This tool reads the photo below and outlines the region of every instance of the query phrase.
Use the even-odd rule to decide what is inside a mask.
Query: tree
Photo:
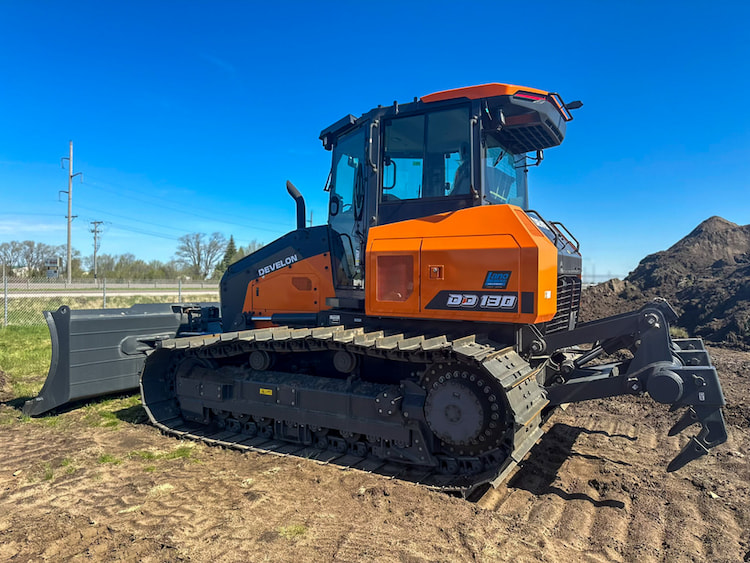
[[[238,251],[232,234],[230,238],[225,250],[223,258],[216,267],[213,273],[213,278],[219,278],[237,258]]]
[[[240,247],[237,252],[236,256],[235,261],[240,259],[245,256],[249,255],[263,247],[265,244],[254,239],[250,241],[246,247]]]
[[[227,242],[222,233],[214,232],[209,238],[203,233],[192,233],[180,237],[176,253],[176,260],[187,268],[190,275],[202,279],[209,277],[226,250]]]
[[[114,278],[115,267],[119,258],[117,255],[103,254],[97,254],[97,273],[98,277],[103,279],[110,278]],[[92,274],[94,270],[94,263],[93,254],[84,258],[84,264],[87,270]]]
[[[226,248],[222,262],[225,270],[234,260],[237,250],[234,239],[233,240],[233,235],[230,235],[230,238]]]
[[[73,278],[81,278],[83,274],[81,253],[77,249],[73,248],[71,250],[71,272]],[[59,246],[57,247],[50,247],[51,251],[45,256],[45,260],[48,258],[53,258],[62,255],[60,274],[67,271],[67,255],[67,251],[65,246]],[[46,275],[46,266],[41,271],[41,275]]]
[[[213,278],[220,278],[228,268],[232,264],[240,260],[249,254],[250,254],[263,247],[263,244],[254,239],[245,247],[236,247],[233,237],[231,235],[223,258],[216,268],[213,273]]]
[[[11,275],[13,267],[20,265],[21,243],[17,241],[12,241],[8,242],[0,243],[0,265],[6,265],[6,275]]]
[[[55,258],[63,254],[62,247],[49,245],[29,240],[18,243],[20,250],[19,255],[19,263],[26,268],[26,275],[30,277],[42,275],[46,275],[45,261],[51,258]],[[63,270],[67,267],[63,264]]]

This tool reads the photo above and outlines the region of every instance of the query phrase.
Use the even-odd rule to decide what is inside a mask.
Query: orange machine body
[[[535,324],[551,320],[556,312],[557,290],[558,252],[555,246],[535,225],[521,208],[510,205],[492,205],[475,207],[371,228],[368,235],[366,258],[366,314],[374,316],[481,321],[520,324]]]
[[[271,264],[266,273],[248,284],[242,311],[261,317],[282,313],[316,313],[325,308],[326,298],[335,296],[331,266],[330,252],[320,254],[292,262],[288,259]]]

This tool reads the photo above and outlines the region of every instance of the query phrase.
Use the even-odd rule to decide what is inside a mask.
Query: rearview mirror
[[[336,194],[332,194],[329,204],[329,212],[330,216],[334,216],[338,214],[340,210],[340,197]]]

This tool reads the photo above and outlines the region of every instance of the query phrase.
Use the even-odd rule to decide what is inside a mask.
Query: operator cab
[[[431,94],[406,104],[376,108],[358,118],[348,115],[323,131],[320,136],[325,148],[333,151],[333,161],[327,189],[330,193],[329,208],[329,225],[341,244],[335,244],[341,259],[335,275],[337,293],[352,289],[356,295],[362,287],[364,254],[368,229],[373,226],[414,219],[480,205],[511,204],[528,210],[527,170],[541,161],[543,149],[561,144],[567,123],[572,118],[568,109],[557,94],[524,87],[502,84],[487,84]]]

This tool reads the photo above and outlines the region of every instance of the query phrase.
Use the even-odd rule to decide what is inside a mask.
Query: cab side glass
[[[468,105],[457,108],[420,115],[395,118],[385,124],[385,139],[381,201],[385,202],[409,199],[443,197],[470,193],[471,164],[470,159],[470,138],[471,132]]]
[[[495,140],[493,136],[488,136],[484,150],[483,159],[485,190],[486,198],[490,203],[499,204],[512,204],[527,209],[527,194],[525,182],[526,178],[524,171],[525,163],[524,155],[511,154]]]
[[[331,215],[353,211],[355,184],[357,180],[358,170],[361,166],[364,140],[362,134],[356,134],[341,140],[334,150],[334,161],[331,191]]]
[[[425,115],[415,116],[395,119],[385,124],[385,139],[382,202],[421,198],[423,168],[424,138],[424,129]]]
[[[340,267],[334,272],[337,287],[357,287],[360,257],[363,251],[357,224],[361,222],[365,196],[365,137],[363,128],[352,133],[339,139],[333,151],[333,155],[329,207],[329,225],[337,236],[335,245],[341,249]]]

